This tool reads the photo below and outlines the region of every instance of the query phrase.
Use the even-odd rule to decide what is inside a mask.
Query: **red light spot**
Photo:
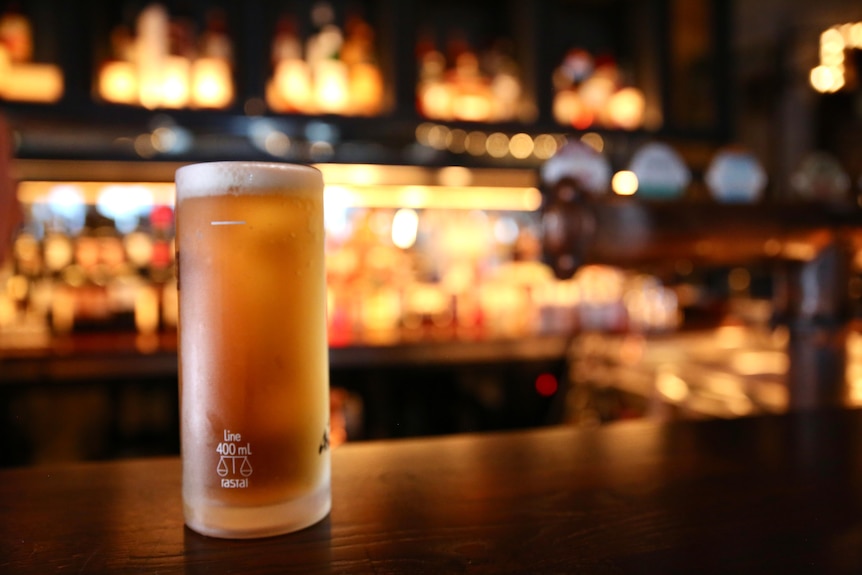
[[[558,383],[556,377],[549,373],[543,373],[536,378],[535,383],[535,388],[539,395],[546,397],[553,395],[558,390]]]
[[[165,268],[170,265],[172,253],[169,242],[164,241],[156,241],[153,245],[153,250],[151,258],[151,266],[158,268]]]
[[[170,206],[160,205],[153,208],[150,215],[150,220],[153,226],[158,229],[166,229],[173,223],[173,212]]]
[[[577,129],[584,130],[588,128],[593,124],[594,120],[594,115],[592,111],[586,110],[579,115],[572,119],[572,126]]]

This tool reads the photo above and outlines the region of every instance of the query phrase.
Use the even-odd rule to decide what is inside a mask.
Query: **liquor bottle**
[[[33,40],[32,29],[29,19],[21,11],[17,2],[12,2],[4,14],[0,15],[0,42],[5,48],[12,63],[24,63],[32,61],[33,51]]]

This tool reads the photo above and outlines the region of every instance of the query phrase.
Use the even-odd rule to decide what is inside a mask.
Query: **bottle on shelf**
[[[64,90],[64,82],[62,73],[58,66],[48,63],[38,63],[33,61],[34,47],[33,32],[30,20],[20,8],[17,2],[12,2],[0,16],[0,100],[46,103],[56,102],[62,97]]]
[[[207,23],[204,31],[198,38],[189,19],[173,16],[161,4],[149,4],[139,13],[133,32],[121,24],[111,31],[111,57],[100,64],[97,84],[98,96],[106,102],[144,107],[149,109],[166,108],[174,109],[193,108],[223,109],[229,107],[234,98],[232,67],[233,49],[227,30],[226,16],[219,10],[211,10],[207,15]]]
[[[383,76],[376,59],[373,28],[359,15],[350,15],[343,30],[336,22],[334,11],[328,3],[322,2],[314,6],[312,17],[316,31],[305,40],[304,46],[298,35],[295,18],[289,14],[282,15],[277,22],[271,51],[273,72],[265,90],[268,104],[275,112],[309,114],[335,114],[349,116],[369,116],[379,114],[383,105]]]

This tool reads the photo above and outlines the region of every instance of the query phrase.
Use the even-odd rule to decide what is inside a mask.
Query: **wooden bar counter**
[[[180,459],[145,459],[13,469],[0,472],[0,573],[359,573],[366,574],[525,573],[862,573],[862,411],[829,410],[759,418],[658,424],[645,421],[622,422],[593,430],[557,427],[529,431],[345,444],[333,452],[333,511],[328,519],[304,531],[275,538],[241,541],[209,539],[187,530],[181,520]]]

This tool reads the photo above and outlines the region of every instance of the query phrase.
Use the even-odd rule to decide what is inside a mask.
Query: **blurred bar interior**
[[[450,1],[344,0],[26,1],[0,0],[0,110],[13,128],[13,174],[25,220],[0,271],[0,466],[177,452],[178,447],[173,179],[176,168],[188,162],[239,159],[313,163],[325,174],[333,440],[342,441],[567,424],[590,426],[632,417],[682,418],[735,417],[822,405],[862,405],[862,275],[862,4],[854,0],[744,2],[739,0],[468,0]]]

